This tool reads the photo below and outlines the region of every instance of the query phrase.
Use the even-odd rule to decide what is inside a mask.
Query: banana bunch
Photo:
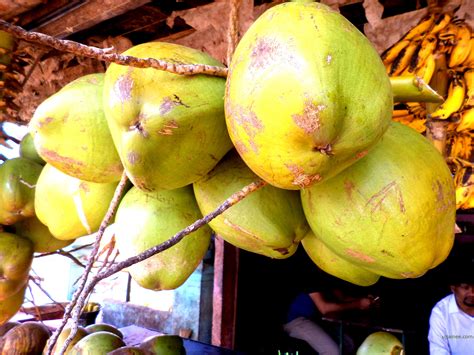
[[[437,68],[436,57],[443,54],[446,58],[446,67],[443,71],[447,79],[447,91],[444,102],[437,107],[433,109],[423,103],[395,103],[392,117],[394,121],[400,122],[415,129],[420,133],[425,133],[427,120],[431,121],[442,120],[446,122],[447,132],[447,160],[452,170],[456,187],[457,207],[462,209],[474,208],[474,178],[472,174],[474,157],[472,153],[474,140],[474,38],[472,29],[461,19],[456,18],[451,13],[429,14],[410,30],[396,43],[389,48],[381,55],[389,76],[395,76],[416,75],[429,85],[432,80],[434,73],[443,69]]]
[[[451,158],[450,161],[454,167],[454,181],[456,188],[456,205],[457,209],[467,209],[474,208],[474,173],[473,175],[474,164],[462,159],[456,158]]]

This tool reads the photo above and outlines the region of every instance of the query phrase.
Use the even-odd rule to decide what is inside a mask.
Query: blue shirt
[[[318,317],[320,313],[308,293],[300,293],[292,302],[290,305],[287,317],[287,323],[299,317],[304,317],[310,319],[314,319]]]

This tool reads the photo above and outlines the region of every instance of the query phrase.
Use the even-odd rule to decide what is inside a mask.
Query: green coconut
[[[73,355],[86,355],[103,354],[107,354],[112,351],[118,348],[125,346],[125,344],[121,338],[114,334],[109,332],[103,331],[98,331],[85,336],[76,343],[68,354]]]
[[[28,279],[29,273],[33,258],[33,247],[31,242],[27,239],[11,233],[0,232],[0,303],[4,302],[4,300],[18,292],[26,283]]]
[[[381,276],[356,265],[336,254],[329,248],[310,230],[302,241],[303,248],[314,263],[323,271],[336,277],[361,286],[367,286],[375,284]]]
[[[371,334],[366,338],[357,350],[356,355],[404,355],[403,345],[398,338],[394,335],[390,333],[383,331],[379,331]]]
[[[368,155],[336,176],[326,181],[301,191],[302,203],[306,217],[315,235],[333,252],[348,261],[373,273],[391,278],[416,278],[445,260],[453,246],[455,222],[455,196],[452,176],[442,156],[428,140],[414,130],[393,121],[382,139]]]
[[[42,170],[42,166],[28,159],[19,157],[8,160],[0,165],[0,224],[9,225],[16,223],[18,221],[31,217],[35,215],[34,205],[35,191],[35,185]]]
[[[19,149],[19,153],[21,157],[31,160],[41,165],[45,165],[46,163],[39,155],[34,145],[34,141],[32,136],[29,132],[28,134],[27,132],[20,142]]]
[[[118,182],[104,183],[96,183],[84,181],[73,177],[63,173],[49,164],[46,164],[39,177],[36,188],[35,203],[35,209],[37,217],[40,221],[48,227],[51,233],[56,239],[65,240],[70,240],[93,233],[97,231],[106,213],[115,191]]]
[[[126,258],[134,256],[146,250],[167,240],[175,234],[202,217],[195,199],[191,185],[182,188],[170,190],[162,190],[146,193],[135,187],[129,190],[122,200],[117,211],[115,223],[115,235],[118,249],[121,255]],[[211,233],[209,227],[205,226],[187,236],[172,247],[128,268],[133,279],[142,287],[154,290],[163,290],[174,289],[182,285],[197,267],[204,256],[209,246]]]
[[[289,191],[266,185],[220,215],[209,223],[210,227],[220,236],[228,242],[239,248],[273,258],[286,258],[294,254],[301,240],[309,229],[301,204],[299,193],[295,191]],[[213,211],[227,198],[258,178],[245,164],[233,149],[221,161],[208,175],[193,184],[195,196],[202,214],[206,215]]]
[[[225,112],[228,129],[232,142],[247,165],[260,177],[275,186],[286,189],[301,189],[323,181],[337,174],[364,156],[381,138],[391,120],[393,102],[391,85],[380,57],[370,41],[339,13],[320,3],[291,2],[275,6],[268,10],[253,23],[238,44],[229,67],[225,97]]]
[[[86,75],[75,80],[65,86],[38,106],[29,124],[29,130],[34,139],[34,144],[38,153],[45,161],[64,173],[82,180],[100,183],[106,183],[120,180],[123,168],[113,143],[103,111],[102,98],[104,83],[104,73]]]
[[[54,237],[51,233],[47,226],[40,222],[37,217],[32,217],[16,223],[14,226],[15,234],[19,235],[28,239],[33,243],[33,248],[34,252],[43,253],[52,252],[65,247],[73,243],[75,239],[69,240],[60,240]]]
[[[183,339],[176,335],[155,335],[157,336],[152,336],[146,339],[141,343],[139,347],[147,354],[172,355],[182,355],[187,354],[183,344]]]
[[[20,309],[23,303],[25,291],[26,291],[26,281],[22,288],[14,294],[0,301],[0,326],[4,324],[10,320]]]
[[[209,172],[233,145],[228,136],[224,116],[223,102],[225,79],[207,75],[184,76],[150,68],[143,69],[111,64],[106,72],[104,91],[104,108],[109,126],[116,146],[128,176],[136,187],[146,191],[178,188],[192,183]],[[169,43],[152,42],[138,45],[127,50],[124,54],[142,58],[154,58],[182,64],[206,64],[216,66],[223,65],[206,54],[191,48]]]

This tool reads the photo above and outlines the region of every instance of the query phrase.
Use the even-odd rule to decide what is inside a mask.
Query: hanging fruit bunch
[[[448,13],[442,14],[431,14],[424,18],[397,42],[381,55],[388,74],[393,77],[398,76],[416,75],[444,96],[444,101],[440,104],[431,104],[419,102],[395,103],[392,117],[394,121],[400,122],[415,129],[421,133],[426,134],[427,120],[433,122],[444,122],[447,139],[445,152],[453,174],[456,187],[456,208],[465,209],[474,207],[474,178],[471,178],[472,164],[472,137],[474,133],[474,40],[470,26],[463,19],[459,19]]]

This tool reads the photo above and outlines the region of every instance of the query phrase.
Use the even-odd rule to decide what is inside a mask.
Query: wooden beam
[[[0,18],[5,20],[9,20],[14,17],[31,9],[45,2],[42,0],[0,0]]]
[[[59,38],[63,38],[69,36],[74,33],[87,29],[99,23],[144,5],[150,2],[150,0],[93,0],[88,1],[62,16],[58,17],[44,25],[38,27],[34,30],[40,32]]]

